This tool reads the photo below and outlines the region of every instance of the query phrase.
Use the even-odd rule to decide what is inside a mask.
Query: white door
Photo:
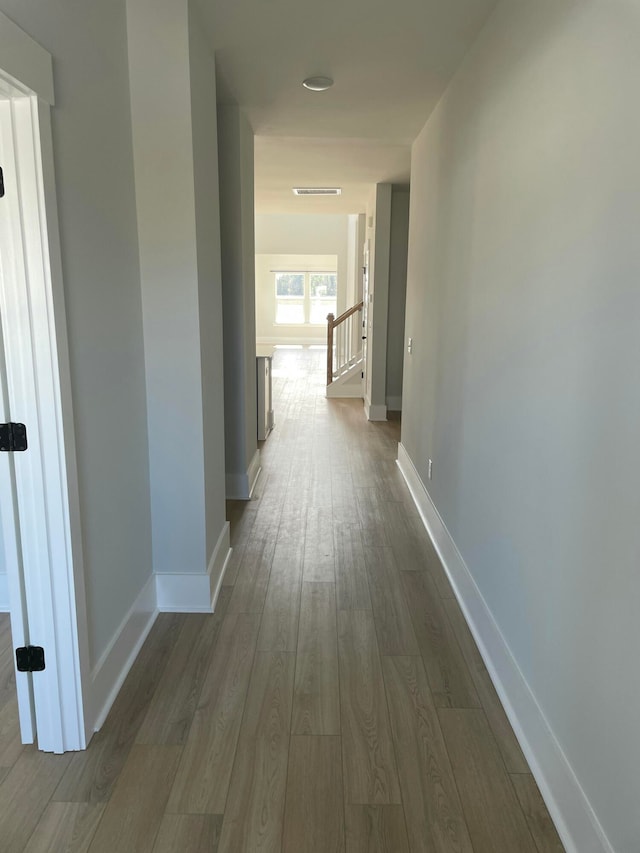
[[[4,80],[0,72],[0,166],[3,170],[4,195],[0,196],[0,317],[2,329],[0,376],[0,423],[26,423],[28,448],[25,452],[0,452],[0,501],[14,645],[42,647],[45,659],[44,671],[16,673],[22,738],[45,751],[60,752],[85,748],[92,725],[85,696],[89,683],[88,654],[79,516],[63,294],[59,258],[49,107],[44,102]]]
[[[29,636],[19,529],[13,453],[0,451],[0,510],[1,540],[4,547],[0,557],[0,563],[6,572],[8,585],[13,649],[30,645]],[[16,685],[22,743],[33,743],[36,735],[32,682],[33,677],[30,673],[20,672],[16,671]],[[8,402],[5,356],[2,329],[2,318],[0,314],[0,424],[5,424],[12,420]],[[6,266],[6,260],[0,253],[0,275],[4,259]],[[14,668],[16,663],[14,654]]]

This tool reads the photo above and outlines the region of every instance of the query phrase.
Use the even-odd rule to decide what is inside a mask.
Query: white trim
[[[304,346],[326,346],[327,341],[326,334],[322,337],[287,336],[277,336],[275,335],[256,337],[256,345],[266,345],[275,346],[279,345]]]
[[[260,450],[257,449],[249,465],[247,472],[242,474],[226,474],[225,480],[226,492],[226,498],[230,500],[250,500],[258,478],[261,471],[260,460]]]
[[[0,295],[6,325],[5,342],[9,403],[13,418],[28,423],[30,451],[14,461],[24,577],[24,602],[12,595],[12,613],[26,604],[29,641],[46,648],[47,668],[32,679],[39,749],[56,752],[84,749],[90,734],[88,708],[83,691],[88,683],[88,641],[71,398],[49,107],[33,93],[2,102],[2,147],[8,191],[3,204],[8,204],[10,225],[4,236],[5,245],[10,245]],[[30,79],[36,85],[44,73],[41,65]],[[37,46],[28,55],[42,57],[42,49]],[[27,46],[31,40],[23,32],[20,43]],[[0,74],[7,83],[5,65]],[[48,90],[41,95],[52,100]]]
[[[260,450],[257,449],[248,468],[247,475],[249,486],[249,498],[251,498],[253,494],[258,478],[261,472],[260,457]],[[271,412],[271,419],[273,419],[273,412]]]
[[[98,731],[104,722],[122,685],[132,666],[157,617],[155,576],[151,575],[130,609],[91,673],[93,730]]]
[[[335,380],[330,385],[326,386],[325,396],[329,399],[362,399],[364,402],[364,384],[362,380],[341,383],[339,380]]]
[[[555,736],[480,591],[446,527],[404,446],[399,443],[397,463],[405,479],[424,524],[439,555],[492,680],[564,845],[568,853],[615,853],[569,762]]]
[[[329,399],[364,399],[364,392],[362,387],[362,383],[350,383],[340,384],[335,381],[326,387],[326,397]]]
[[[387,409],[386,405],[376,404],[372,404],[365,396],[364,403],[365,415],[369,421],[387,421]]]
[[[0,573],[0,613],[9,613],[10,611],[8,580],[6,573]]]
[[[210,576],[205,572],[200,573],[159,573],[155,575],[159,612],[210,613],[211,609],[211,589]]]
[[[97,731],[101,728],[120,690],[156,619],[159,612],[214,612],[217,600],[231,553],[230,545],[230,524],[225,522],[211,557],[207,571],[200,574],[152,574],[141,591],[91,673],[92,719],[92,730]]]
[[[402,410],[402,396],[400,395],[398,396],[388,396],[386,399],[387,410],[396,412]]]
[[[155,574],[157,607],[159,612],[212,613],[214,609],[230,554],[230,522],[225,522],[205,573],[159,573]]]
[[[365,365],[361,356],[358,361],[352,365],[340,375],[335,378],[331,384],[327,385],[325,394],[327,398],[359,398],[364,400],[365,396],[364,379],[362,373]]]
[[[76,685],[78,710],[84,719],[85,743],[80,738],[76,747],[68,745],[67,750],[84,748],[92,734],[88,694],[90,666],[90,645],[86,604],[84,559],[76,448],[75,425],[73,411],[65,300],[63,282],[54,163],[51,111],[43,101],[38,100],[42,165],[42,179],[48,243],[50,286],[50,321],[54,323],[59,388],[58,417],[59,461],[64,467],[66,494],[58,497],[67,516],[65,529],[68,553],[66,567],[60,562],[55,583],[62,588],[59,575],[65,572],[75,612],[56,609],[54,615],[57,631],[66,630],[65,621],[70,620],[69,630],[75,631],[77,638],[76,665],[79,670],[79,680]]]
[[[230,523],[226,522],[211,560],[208,572],[210,576],[211,600],[211,611],[215,612],[218,598],[223,585],[224,577],[229,564],[232,553],[232,549],[230,545]]]

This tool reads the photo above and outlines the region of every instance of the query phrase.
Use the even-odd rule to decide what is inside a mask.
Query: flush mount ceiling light
[[[293,189],[293,193],[298,196],[340,196],[342,191],[341,188],[335,187],[331,188],[327,187],[297,187]]]
[[[332,87],[334,83],[332,78],[324,76],[315,76],[307,78],[303,81],[302,85],[310,91],[319,92],[325,91]]]

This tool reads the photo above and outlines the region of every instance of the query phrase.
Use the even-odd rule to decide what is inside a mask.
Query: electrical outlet
[[[413,345],[413,341],[412,337],[409,337],[407,347],[407,351],[410,355],[412,353]]]
[[[431,459],[429,459],[428,462],[428,479],[430,480],[432,479],[433,467],[433,463]]]

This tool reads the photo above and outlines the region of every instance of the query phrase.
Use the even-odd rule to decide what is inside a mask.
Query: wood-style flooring
[[[399,422],[367,423],[360,401],[324,399],[322,349],[278,349],[273,363],[276,427],[262,447],[263,469],[252,501],[229,504],[233,550],[215,615],[160,614],[106,721],[86,752],[53,757],[19,745],[8,621],[0,618],[0,848],[5,853],[403,853],[450,851],[488,853],[548,853],[563,849],[444,573],[395,463]]]

